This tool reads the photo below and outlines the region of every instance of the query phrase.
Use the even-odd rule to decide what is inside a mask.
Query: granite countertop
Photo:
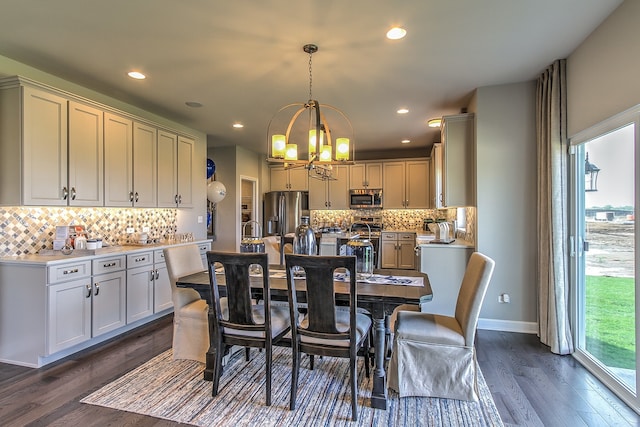
[[[44,250],[43,253],[12,256],[0,257],[0,264],[40,265],[54,265],[69,262],[84,261],[116,255],[127,255],[131,253],[142,252],[160,249],[171,246],[208,243],[213,241],[210,239],[204,239],[191,242],[159,243],[144,245],[121,245],[105,247],[94,250],[75,251],[68,255],[61,254],[60,251]]]

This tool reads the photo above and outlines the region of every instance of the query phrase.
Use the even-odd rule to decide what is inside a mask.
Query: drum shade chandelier
[[[309,54],[309,100],[305,103],[295,103],[284,106],[275,114],[269,123],[267,133],[267,142],[268,162],[284,164],[284,168],[304,167],[310,171],[315,168],[316,174],[309,174],[312,178],[331,179],[332,164],[352,164],[355,156],[353,130],[351,123],[344,113],[333,106],[322,104],[312,98],[312,54],[318,51],[318,46],[313,44],[305,44],[302,49]]]

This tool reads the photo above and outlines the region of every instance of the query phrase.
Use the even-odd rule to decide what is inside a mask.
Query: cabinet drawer
[[[52,284],[91,276],[91,260],[72,263],[48,267],[48,283]]]
[[[164,253],[162,249],[159,249],[154,251],[154,262],[156,265],[160,264],[164,264],[166,263]]]
[[[403,241],[414,241],[416,237],[417,236],[413,233],[398,233],[397,235],[397,239]]]
[[[127,255],[127,268],[132,268],[149,265],[153,265],[153,252],[143,252]]]
[[[210,250],[210,243],[202,243],[204,244],[199,244],[198,246],[200,253],[202,256],[206,256],[206,252]]]
[[[397,240],[397,233],[393,232],[382,232],[381,235],[381,237],[383,241],[387,241],[391,240],[393,241]]]
[[[119,256],[92,260],[93,275],[96,275],[109,272],[124,270],[126,267],[126,259],[124,255]]]

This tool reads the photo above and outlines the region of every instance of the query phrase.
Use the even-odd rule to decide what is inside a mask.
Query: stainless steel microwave
[[[382,200],[382,189],[351,189],[350,192],[350,209],[364,209],[381,208],[383,207]]]

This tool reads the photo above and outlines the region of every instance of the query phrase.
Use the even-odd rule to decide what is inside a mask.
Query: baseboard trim
[[[480,318],[478,322],[478,329],[501,331],[510,332],[515,332],[531,334],[538,334],[538,324],[535,322],[513,321],[494,319],[486,319]]]

